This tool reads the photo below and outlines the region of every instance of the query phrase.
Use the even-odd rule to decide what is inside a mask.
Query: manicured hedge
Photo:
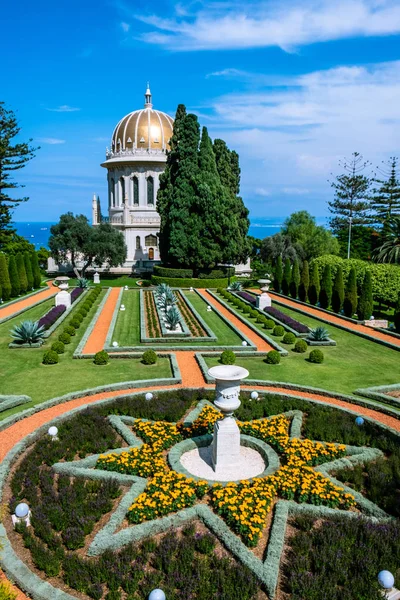
[[[264,307],[264,311],[268,314],[282,322],[283,324],[288,326],[299,333],[308,333],[309,329],[307,326],[292,318],[276,308],[272,306],[268,307]]]
[[[155,276],[166,278],[170,278],[189,279],[193,278],[193,269],[180,269],[160,266],[156,265],[153,271]],[[200,279],[222,279],[229,276],[233,277],[235,273],[235,269],[232,267],[219,267],[214,269],[204,269],[199,272],[198,277]]]
[[[46,330],[50,328],[59,318],[66,310],[66,305],[58,305],[50,309],[45,315],[40,318],[39,322],[39,326],[43,326]]]
[[[256,304],[256,298],[251,294],[244,291],[241,291],[236,294],[246,301],[250,303],[255,306]]]
[[[227,287],[228,283],[228,279],[206,279],[172,278],[160,277],[153,274],[151,280],[154,285],[158,285],[162,283],[166,283],[171,287],[177,287],[186,288],[190,287],[197,288],[208,288]]]

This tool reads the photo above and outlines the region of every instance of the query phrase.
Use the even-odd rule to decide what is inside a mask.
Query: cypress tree
[[[300,282],[298,293],[301,301],[306,302],[308,298],[308,292],[310,283],[309,272],[309,266],[308,261],[304,260],[302,266]]]
[[[27,288],[29,291],[32,290],[34,282],[33,275],[32,267],[29,253],[25,253],[24,256],[24,262],[27,279],[28,284],[28,288]]]
[[[361,320],[367,320],[371,317],[373,309],[372,279],[370,270],[367,270],[365,273],[363,282],[361,290],[360,298],[358,304],[358,318]]]
[[[289,294],[290,285],[291,281],[291,266],[289,258],[287,258],[285,262],[283,275],[282,286],[282,292],[285,296]]]
[[[5,301],[9,300],[11,295],[11,286],[8,269],[6,257],[3,253],[0,253],[0,283],[2,290],[2,294],[1,298]]]
[[[400,333],[400,292],[395,306],[394,313],[394,323],[396,330],[397,333]]]
[[[338,265],[335,277],[332,295],[332,308],[335,312],[339,313],[342,308],[344,300],[344,291],[343,272],[342,267]]]
[[[353,316],[357,309],[357,290],[356,271],[354,267],[352,267],[349,274],[346,286],[345,295],[343,306],[344,312],[347,317],[353,317]]]
[[[274,288],[276,292],[281,293],[282,286],[283,272],[282,257],[280,254],[277,259],[275,267],[274,280]]]
[[[326,265],[323,272],[321,284],[321,288],[319,296],[320,306],[325,309],[329,308],[331,303],[332,293],[332,282],[331,269],[330,265]]]
[[[293,298],[296,299],[298,295],[298,290],[300,282],[300,275],[299,264],[297,259],[295,259],[293,265],[292,272],[292,276],[290,286],[290,293]]]
[[[33,286],[35,289],[40,287],[42,278],[39,265],[37,253],[35,252],[30,255],[30,256],[32,268],[33,280]]]
[[[11,286],[11,297],[17,297],[20,293],[20,285],[17,266],[16,260],[14,255],[11,255],[9,259],[8,268],[9,278]]]
[[[317,304],[320,292],[320,283],[319,272],[317,264],[315,261],[312,265],[312,268],[309,288],[308,292],[309,300],[311,304],[315,305]]]
[[[16,261],[17,267],[20,286],[20,293],[24,293],[27,291],[28,287],[28,283],[27,276],[25,268],[24,257],[22,253],[18,253],[16,257]]]

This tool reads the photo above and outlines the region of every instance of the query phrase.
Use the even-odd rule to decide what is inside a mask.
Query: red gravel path
[[[0,308],[0,320],[11,316],[25,308],[31,307],[35,305],[39,302],[43,300],[52,297],[60,290],[52,285],[52,281],[46,282],[48,287],[41,292],[29,297],[22,298],[18,301],[8,306]]]
[[[103,349],[114,312],[118,299],[121,288],[112,288],[101,313],[98,318],[94,328],[85,345],[83,350],[83,354],[94,354]]]

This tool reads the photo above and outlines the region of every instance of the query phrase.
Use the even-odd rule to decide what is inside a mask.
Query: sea
[[[35,222],[16,222],[15,225],[18,235],[22,236],[34,245],[37,250],[41,247],[48,248],[48,241],[50,234],[50,228],[56,222]],[[282,225],[286,217],[274,217],[270,218],[256,218],[251,221],[249,231],[249,235],[261,239],[268,237],[280,231]],[[317,223],[323,225],[325,222],[325,218],[317,219]]]

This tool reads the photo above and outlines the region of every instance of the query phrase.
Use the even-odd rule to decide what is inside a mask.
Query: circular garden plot
[[[229,599],[340,598],[378,599],[377,573],[384,568],[396,573],[400,566],[400,528],[398,518],[399,435],[367,420],[357,427],[353,413],[290,397],[262,393],[255,402],[246,391],[241,393],[242,406],[236,413],[241,434],[265,449],[266,471],[254,479],[222,484],[190,476],[179,461],[186,448],[207,441],[220,414],[211,403],[214,393],[197,390],[157,392],[149,402],[142,394],[103,401],[56,420],[59,440],[53,441],[45,429],[32,438],[21,441],[4,461],[3,499],[8,502],[12,513],[19,502],[27,502],[32,511],[30,528],[21,523],[13,531],[10,518],[4,522],[9,542],[3,555],[4,568],[33,598],[133,600],[144,599],[157,586],[164,590],[168,599]]]

